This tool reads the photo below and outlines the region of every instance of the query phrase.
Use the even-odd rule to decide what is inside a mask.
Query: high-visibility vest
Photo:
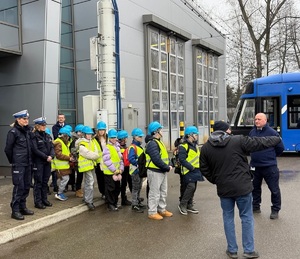
[[[139,146],[134,145],[136,146],[134,147],[133,145],[135,144],[133,144],[129,146],[128,150],[128,154],[130,153],[130,149],[134,148],[132,149],[136,150],[137,156],[138,158],[144,151],[143,147]],[[129,173],[130,175],[133,174],[133,173],[136,169],[137,167],[131,164],[130,163],[130,168]]]
[[[84,158],[79,152],[78,163],[78,172],[85,172],[93,170],[96,164],[96,162],[90,159]],[[80,145],[82,145],[86,147],[89,151],[95,152],[96,149],[95,142],[91,140],[89,143],[84,141],[80,142]]]
[[[112,164],[115,166],[116,170],[120,169],[121,158],[120,158],[118,153],[116,149],[112,144],[108,143],[106,146],[109,150]],[[103,173],[106,175],[112,175],[115,173],[111,171],[110,171],[108,167],[103,162]]]
[[[200,168],[200,152],[199,148],[196,148],[197,151],[196,151],[192,149],[188,148],[188,143],[185,143],[180,145],[188,151],[188,157],[187,155],[186,161],[190,163],[194,168]],[[183,175],[187,174],[189,171],[186,167],[182,166],[182,171],[181,171]]]
[[[92,141],[94,142],[96,146],[98,151],[99,157],[96,161],[96,164],[98,164],[102,163],[102,155],[103,153],[101,145],[97,140],[95,137]]]
[[[169,157],[168,152],[163,142],[156,139],[152,139],[158,144],[160,151],[160,155],[162,160],[165,164],[169,165]],[[151,169],[161,169],[155,165],[152,161],[151,157],[146,153],[146,162],[147,168]]]
[[[57,170],[68,169],[70,168],[69,161],[64,160],[60,160],[55,157],[52,164],[51,163],[52,170]],[[58,138],[53,142],[60,142],[62,147],[62,154],[68,156],[70,155],[70,152],[68,146],[59,138]]]

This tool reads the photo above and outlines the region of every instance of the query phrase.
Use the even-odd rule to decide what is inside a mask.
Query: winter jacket
[[[56,124],[52,126],[52,132],[54,141],[58,136],[59,130],[65,125],[61,126],[58,121],[57,122]]]
[[[109,145],[113,145],[115,149],[116,149],[120,159],[120,168],[119,168],[123,173],[124,169],[124,166],[123,157],[120,151],[120,146],[118,142],[114,143],[116,144],[114,145],[110,142],[109,141],[105,147],[104,146],[103,153],[103,162],[106,166],[111,172],[115,172],[116,170],[116,168],[111,160],[111,157],[110,152],[107,146]]]
[[[280,155],[281,155],[284,150],[284,146],[282,140],[279,144],[274,147],[272,147],[259,151],[252,153],[251,154],[251,159],[250,164],[253,168],[254,167],[277,166],[277,161],[276,157]],[[258,137],[275,136],[279,136],[279,134],[272,128],[267,125],[261,129],[257,129],[257,127],[255,127],[250,131],[249,136],[252,137]]]
[[[54,147],[55,157],[60,160],[69,161],[70,161],[70,155],[64,155],[62,152],[62,144],[58,141],[54,141]],[[59,170],[59,174],[62,175],[66,175],[71,174],[71,172],[70,168],[68,169]],[[66,144],[64,145],[68,146],[68,142],[64,139],[62,137],[62,141]]]
[[[135,166],[138,166],[138,156],[136,150],[135,152],[135,148],[130,148],[129,150],[128,159],[130,163],[131,164]],[[135,145],[137,150],[140,149],[144,149],[141,147],[141,143],[138,141],[133,140],[132,143],[132,145]]]
[[[97,148],[95,144],[92,140],[88,140],[84,138],[80,138],[76,141],[75,146],[75,148],[79,151],[79,155],[80,155],[85,158],[91,160],[96,161],[99,157],[98,149]],[[87,149],[83,144],[82,146],[82,142],[88,143],[90,145],[94,145],[94,147],[89,149]],[[93,149],[96,151],[91,151]]]
[[[48,156],[51,156],[53,160],[55,154],[54,153],[54,146],[51,138],[48,134],[43,131],[36,131],[31,133],[31,146],[33,157],[33,161],[36,165],[38,163],[47,164],[48,162],[47,163]]]
[[[170,170],[170,163],[165,163],[161,158],[161,153],[159,145],[157,142],[162,140],[158,139],[155,139],[153,138],[152,140],[150,139],[146,146],[146,154],[149,155],[152,163],[160,169],[152,168],[151,169],[152,171],[159,172],[169,172]]]
[[[9,130],[7,136],[5,150],[4,150],[8,160],[11,165],[15,166],[28,166],[32,164],[31,150],[30,135],[31,128],[28,126],[21,127],[17,122],[15,122],[13,128]]]
[[[212,183],[217,185],[217,192],[220,197],[235,197],[248,194],[253,190],[252,179],[249,168],[247,157],[250,153],[274,146],[281,142],[281,138],[276,136],[269,137],[253,138],[247,136],[237,135],[229,135],[222,131],[216,131],[211,134],[208,140],[201,149],[200,160],[200,170],[205,177]]]

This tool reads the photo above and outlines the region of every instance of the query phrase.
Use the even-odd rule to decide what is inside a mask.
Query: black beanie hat
[[[223,121],[216,121],[213,126],[213,130],[216,131],[222,131],[226,132],[229,128],[230,127],[229,124]]]

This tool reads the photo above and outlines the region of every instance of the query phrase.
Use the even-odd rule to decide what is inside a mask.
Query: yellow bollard
[[[213,132],[214,120],[210,120],[210,133],[212,133]]]
[[[180,121],[180,138],[183,138],[184,136],[184,122],[182,121]]]

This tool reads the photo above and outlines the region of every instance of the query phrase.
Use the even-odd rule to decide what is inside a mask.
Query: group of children
[[[60,129],[58,138],[53,141],[54,145],[55,157],[52,164],[52,170],[55,170],[60,180],[58,191],[55,197],[62,201],[68,200],[64,192],[69,180],[69,175],[73,171],[77,171],[76,196],[80,198],[80,186],[83,181],[83,199],[90,210],[94,210],[93,197],[94,176],[96,176],[99,190],[106,202],[107,206],[110,211],[119,211],[118,198],[121,192],[121,205],[132,205],[132,210],[136,212],[142,212],[147,207],[141,203],[143,199],[139,197],[142,185],[142,179],[139,177],[137,163],[139,155],[144,151],[141,145],[143,141],[143,131],[139,128],[132,129],[132,142],[128,148],[127,145],[128,134],[125,130],[117,131],[111,128],[106,134],[106,123],[100,121],[97,125],[95,133],[90,127],[81,124],[76,126],[74,132],[66,126]],[[132,194],[132,199],[131,203],[127,198],[126,193],[127,183]],[[123,156],[126,156],[125,162],[125,166]]]

